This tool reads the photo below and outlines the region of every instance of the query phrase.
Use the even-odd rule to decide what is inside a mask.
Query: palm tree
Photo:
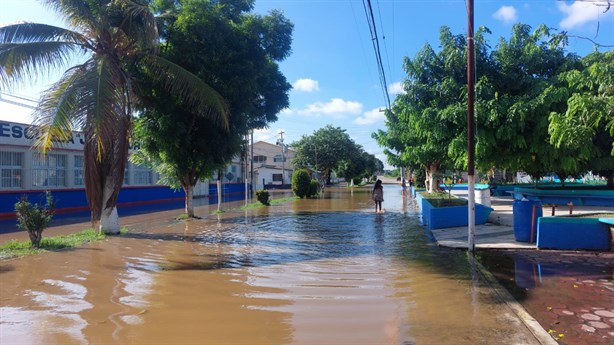
[[[227,129],[227,106],[220,95],[192,73],[158,56],[159,39],[155,18],[144,0],[40,0],[63,16],[72,29],[32,23],[21,23],[0,27],[0,86],[5,87],[30,79],[45,71],[68,67],[61,78],[42,94],[33,118],[40,131],[35,146],[44,153],[57,139],[62,140],[70,136],[74,128],[83,131],[86,139],[84,147],[84,166],[86,193],[92,214],[92,222],[99,222],[99,230],[106,233],[119,233],[119,221],[116,207],[117,199],[123,180],[132,128],[133,108],[139,101],[139,80],[146,75],[194,109],[199,109],[201,115],[215,120]],[[85,61],[72,66],[75,56]]]

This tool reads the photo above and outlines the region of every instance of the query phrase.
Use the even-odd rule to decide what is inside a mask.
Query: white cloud
[[[368,125],[376,123],[385,120],[385,113],[382,111],[381,113],[379,108],[376,108],[366,112],[361,116],[356,118],[356,119],[352,122],[359,125]]]
[[[302,78],[304,79],[299,79],[294,82],[293,87],[294,89],[298,91],[309,92],[319,91],[319,82],[315,80],[307,78]]]
[[[514,22],[518,20],[517,11],[513,6],[502,6],[493,14],[493,18],[494,18],[503,22],[506,24],[509,24]]]
[[[295,114],[295,111],[293,109],[289,108],[285,108],[280,111],[281,116],[282,115],[291,115]]]
[[[565,18],[559,24],[561,28],[566,30],[581,26],[588,22],[600,20],[600,17],[606,16],[613,11],[608,11],[608,13],[603,14],[603,7],[597,6],[592,2],[584,2],[576,1],[570,5],[560,2],[558,4],[558,9],[565,14]]]
[[[403,88],[402,82],[398,82],[388,85],[388,92],[392,94],[404,94],[405,92]]]
[[[298,111],[299,113],[304,115],[335,114],[358,114],[362,112],[362,104],[358,102],[350,101],[346,101],[342,99],[338,98],[334,98],[325,103],[321,102],[317,102],[309,105],[304,109]]]
[[[269,128],[265,128],[261,129],[256,129],[254,132],[254,142],[261,141],[269,142],[273,141],[274,142],[279,136],[279,132],[285,130],[279,128],[275,129]]]

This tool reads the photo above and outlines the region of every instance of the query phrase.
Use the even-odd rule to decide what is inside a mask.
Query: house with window
[[[250,168],[253,173],[254,186],[256,190],[261,189],[281,188],[283,186],[289,186],[291,183],[291,177],[295,167],[291,164],[296,152],[286,145],[279,145],[268,143],[263,141],[259,141],[253,144],[253,152],[252,163]]]

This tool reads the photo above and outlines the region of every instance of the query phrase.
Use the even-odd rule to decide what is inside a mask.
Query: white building
[[[253,172],[254,190],[262,189],[266,189],[268,185],[278,186],[291,184],[291,178],[294,168],[291,162],[297,152],[285,146],[277,145],[261,141],[259,141],[253,144],[253,158],[251,168]]]

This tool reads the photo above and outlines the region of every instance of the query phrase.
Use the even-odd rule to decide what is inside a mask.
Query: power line
[[[381,56],[381,52],[377,32],[376,25],[370,0],[363,0],[363,8],[364,8],[371,35],[372,42],[375,53],[376,58],[376,62],[378,66],[378,70],[380,78],[380,83],[382,87],[382,90],[386,104],[387,109],[391,109],[391,104],[389,94],[388,94],[386,78]]]
[[[0,91],[0,102],[2,102],[22,107],[32,109],[36,109],[36,106],[22,102],[25,101],[33,103],[37,103],[38,102],[32,99],[12,94],[2,91]],[[4,97],[6,96],[10,97],[8,98]]]

